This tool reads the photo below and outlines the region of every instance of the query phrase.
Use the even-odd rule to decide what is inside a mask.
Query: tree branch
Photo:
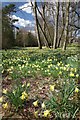
[[[80,27],[69,23],[69,25],[74,27],[78,29],[80,29]]]

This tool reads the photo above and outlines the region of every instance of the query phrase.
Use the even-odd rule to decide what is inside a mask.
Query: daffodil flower
[[[38,100],[34,102],[33,101],[33,105],[36,107],[38,107]]]
[[[44,113],[44,117],[46,117],[50,116],[50,110],[45,110]]]
[[[76,86],[75,91],[77,94],[79,91],[79,90]]]
[[[50,85],[50,90],[53,91],[54,91],[54,89],[55,85]]]
[[[26,98],[23,94],[20,98],[23,100]]]
[[[23,93],[22,91],[22,96],[20,98],[23,100],[27,98],[28,100],[28,94],[24,91]]]
[[[43,107],[41,108],[45,108],[46,107],[44,103],[44,101],[41,106]]]
[[[3,97],[4,96],[0,97],[0,103],[4,102],[3,101]]]
[[[74,73],[71,72],[70,75],[70,77],[74,77]]]
[[[6,103],[1,106],[5,109],[9,108],[8,107],[8,103]]]
[[[35,117],[38,118],[38,111],[35,111],[34,114]]]
[[[3,89],[3,93],[6,94],[7,94],[8,89],[7,91],[7,89]]]
[[[27,87],[30,87],[30,83],[27,83]]]
[[[79,76],[79,74],[76,74],[77,79]]]

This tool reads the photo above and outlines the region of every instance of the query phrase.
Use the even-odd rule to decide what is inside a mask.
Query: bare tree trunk
[[[39,48],[42,49],[42,43],[41,42],[39,29],[38,23],[37,10],[37,3],[35,1],[34,8],[35,16],[36,24],[37,36]]]
[[[46,27],[47,28],[50,41],[51,41],[51,37],[50,32],[48,28],[48,26],[45,19],[43,15],[40,11],[38,7],[37,8],[37,9],[43,20]],[[40,24],[41,30],[45,38],[46,42],[46,44],[49,46],[47,47],[51,47],[49,45],[48,39],[47,41],[47,37],[44,31],[41,26]]]
[[[62,3],[62,29],[60,37],[58,41],[57,47],[59,48],[60,47],[60,43],[64,32],[65,24],[65,20],[64,19],[65,15],[63,7],[64,7],[64,3]]]
[[[56,9],[55,22],[55,26],[54,35],[54,39],[53,48],[56,49],[57,47],[58,35],[58,26],[59,14],[59,9],[60,5],[59,2],[56,2],[57,6],[56,4]]]
[[[47,41],[47,47],[51,48],[50,47],[49,42],[43,30],[41,25],[40,24],[38,20],[38,24],[40,28],[42,33],[43,33],[44,36],[46,41]]]
[[[45,20],[45,3],[42,4],[42,9],[43,17]],[[46,35],[46,30],[45,32],[46,28],[45,22],[43,19],[43,30]],[[45,36],[44,39],[44,45],[47,46],[46,43]]]
[[[66,50],[66,47],[68,39],[68,31],[69,19],[69,9],[70,3],[68,1],[66,4],[66,19],[65,28],[65,32],[64,30],[65,34],[65,39],[63,45],[63,50]]]

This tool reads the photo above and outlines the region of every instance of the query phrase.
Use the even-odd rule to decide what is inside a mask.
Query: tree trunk
[[[65,34],[65,39],[63,45],[63,50],[66,50],[66,47],[68,39],[68,31],[69,19],[69,9],[70,3],[69,2],[65,3],[67,4],[66,7],[66,19],[65,28],[65,32],[64,30]]]
[[[35,1],[34,10],[35,14],[36,26],[37,36],[39,48],[42,49],[42,43],[41,42],[39,29],[38,22],[37,11],[36,7],[37,9],[37,3]]]
[[[44,30],[40,24],[38,20],[38,22],[39,26],[44,36],[46,43],[47,47],[51,48],[50,47],[49,42],[47,38],[46,33],[45,34]],[[48,26],[45,19],[43,15],[38,8],[37,6],[37,9],[42,18],[45,25],[48,31],[48,34],[51,41],[51,39],[50,32],[48,28]]]
[[[45,20],[45,3],[42,4],[42,9],[43,17]],[[43,30],[46,36],[46,30],[45,32],[46,28],[45,22],[43,19]],[[44,36],[44,45],[47,46],[46,44],[47,44]]]
[[[47,41],[47,47],[51,48],[50,47],[49,42],[41,26],[38,20],[38,24],[40,28],[42,33],[43,33],[44,36],[46,41]]]
[[[58,35],[58,27],[59,15],[59,9],[60,5],[59,2],[56,2],[57,6],[56,7],[56,11],[55,20],[55,24],[54,35],[54,39],[53,48],[56,49],[57,47]]]
[[[60,47],[60,43],[64,32],[65,24],[65,20],[64,19],[65,15],[63,7],[64,7],[64,3],[62,3],[62,29],[60,37],[58,41],[57,47],[59,48]]]

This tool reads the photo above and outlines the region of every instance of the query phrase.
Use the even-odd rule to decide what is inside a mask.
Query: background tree
[[[66,17],[65,30],[65,39],[63,43],[63,50],[66,50],[66,45],[68,41],[68,33],[69,27],[68,29],[69,21],[69,11],[70,3],[68,1],[66,4]]]
[[[18,33],[17,34],[16,42],[16,46],[23,47],[37,47],[38,46],[37,37],[30,32],[28,32],[28,31],[24,29],[20,29]]]
[[[59,2],[56,2],[56,8],[55,19],[55,23],[54,36],[54,41],[53,48],[56,49],[57,48],[58,36],[58,25],[59,21],[58,23],[59,19],[59,9],[60,5]]]
[[[13,4],[9,4],[11,5],[5,6],[2,10],[2,48],[12,48],[10,47],[14,46],[15,41],[14,37],[13,26],[12,27],[13,23],[17,20],[12,20],[10,16],[12,12],[15,12],[15,5]]]

